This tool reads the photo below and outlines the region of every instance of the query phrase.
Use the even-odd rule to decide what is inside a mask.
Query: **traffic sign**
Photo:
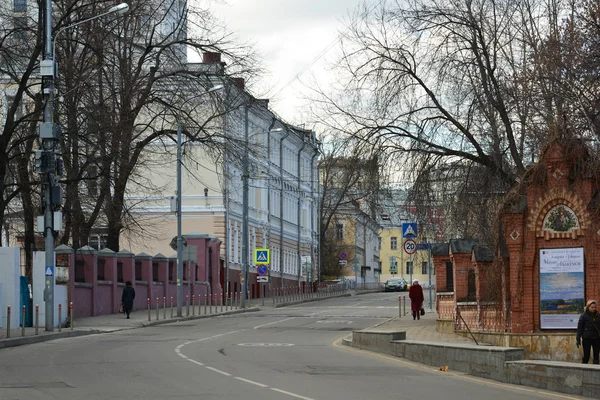
[[[256,248],[254,254],[254,264],[258,265],[263,264],[270,264],[270,251],[269,249],[261,248]]]
[[[405,238],[413,238],[417,237],[418,228],[416,222],[412,222],[408,223],[402,223],[402,237]]]
[[[427,250],[429,248],[430,244],[428,243],[420,243],[418,244],[417,245],[417,250]]]
[[[46,266],[45,272],[45,276],[54,276],[54,266]]]
[[[391,273],[393,273],[397,272],[397,266],[395,265],[390,265],[390,269],[389,267]]]
[[[339,260],[339,264],[341,265],[345,265],[347,264],[347,260]]]
[[[269,279],[268,276],[257,276],[257,282],[260,283],[268,283]]]
[[[347,253],[342,251],[343,252],[340,252],[339,256],[340,260],[346,260],[347,258]]]
[[[415,240],[409,239],[404,242],[404,250],[408,255],[416,253],[417,247]]]
[[[257,268],[257,273],[259,276],[263,276],[267,275],[268,271],[268,266],[266,265],[259,265]]]

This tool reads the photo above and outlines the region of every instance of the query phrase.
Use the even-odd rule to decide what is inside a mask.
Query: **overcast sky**
[[[261,54],[267,72],[264,77],[253,90],[253,94],[260,97],[270,97],[270,107],[288,122],[300,124],[306,119],[301,110],[302,102],[301,98],[302,84],[297,81],[292,85],[284,86],[336,39],[339,31],[343,30],[349,15],[363,0],[224,0],[223,4],[213,6],[214,12],[226,25],[229,30],[237,34],[240,38],[254,42]],[[335,52],[336,45],[330,51],[302,75],[303,81],[310,81],[311,74],[321,77],[320,81],[326,80],[326,62]]]

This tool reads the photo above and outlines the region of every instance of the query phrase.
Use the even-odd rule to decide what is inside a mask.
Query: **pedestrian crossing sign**
[[[270,264],[270,251],[269,249],[261,248],[256,248],[254,254],[254,264],[257,265],[266,264]]]
[[[414,238],[418,236],[417,233],[417,223],[410,222],[412,223],[402,223],[402,237],[405,238]]]

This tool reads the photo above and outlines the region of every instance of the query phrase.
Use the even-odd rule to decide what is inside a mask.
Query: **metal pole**
[[[166,306],[167,300],[166,302],[166,297],[163,297],[163,319],[166,319]]]
[[[151,321],[151,311],[150,298],[147,298],[147,302],[148,316],[148,321]]]
[[[243,200],[242,237],[242,265],[241,290],[242,294],[241,303],[241,308],[246,308],[247,294],[247,284],[249,264],[249,223],[248,206],[249,186],[248,182],[249,166],[248,143],[249,116],[248,114],[250,105],[246,104],[244,108],[245,113],[244,128],[244,146],[243,169],[243,174],[242,178],[243,184]]]
[[[195,296],[196,295],[192,294],[192,302],[191,306],[192,310],[192,315],[195,315]]]
[[[398,296],[398,305],[399,311],[398,309],[399,317],[400,318],[402,317],[401,296]]]
[[[25,336],[25,326],[26,312],[26,308],[25,304],[22,308],[21,322],[21,326],[22,330],[21,336]]]
[[[223,313],[223,300],[224,300],[223,296],[223,292],[221,290],[220,299],[220,312]]]
[[[45,42],[45,51],[43,60],[44,70],[42,77],[45,82],[43,93],[45,103],[43,119],[44,135],[41,135],[43,126],[40,126],[40,135],[42,139],[43,156],[52,166],[56,164],[55,148],[57,139],[54,135],[55,131],[53,121],[54,81],[55,65],[52,50],[52,0],[45,0],[44,20]],[[44,196],[44,225],[45,247],[45,270],[54,271],[54,241],[53,218],[52,190],[56,183],[53,168],[45,168],[42,172],[43,176],[42,181]],[[54,273],[45,275],[44,299],[45,303],[45,330],[50,332],[54,330]]]
[[[11,308],[10,304],[7,308],[7,338],[10,338],[11,317]]]
[[[190,310],[189,295],[186,295],[186,308],[187,310],[186,315],[189,316],[190,314]]]
[[[431,246],[429,242],[427,243],[428,251],[428,265],[429,285],[429,311],[432,312],[432,274],[431,253]]]
[[[61,332],[62,326],[61,320],[62,318],[62,304],[59,304],[58,307],[58,331]]]
[[[159,318],[159,297],[157,297],[156,300],[156,319],[158,322]]]
[[[182,171],[182,128],[180,120],[178,118],[177,125],[177,199],[176,203],[177,209],[177,295],[177,317],[182,317],[183,292],[182,289],[183,265],[183,254],[182,231]]]
[[[173,318],[174,316],[174,301],[173,297],[170,297],[170,301],[171,309],[170,318]]]
[[[204,299],[205,300],[204,303],[204,315],[208,314],[207,313],[207,294],[205,294]]]
[[[39,333],[39,306],[37,303],[35,309],[36,314],[35,319],[35,335],[38,335]]]
[[[73,310],[73,302],[70,302],[69,304],[70,322],[70,330],[73,330],[74,328]]]

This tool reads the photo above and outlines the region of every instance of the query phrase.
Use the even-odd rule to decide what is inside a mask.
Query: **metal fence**
[[[509,308],[503,309],[502,303],[488,303],[467,302],[463,303],[457,303],[456,307],[455,330],[468,330],[482,332],[507,332],[510,326],[510,313],[506,312]]]

